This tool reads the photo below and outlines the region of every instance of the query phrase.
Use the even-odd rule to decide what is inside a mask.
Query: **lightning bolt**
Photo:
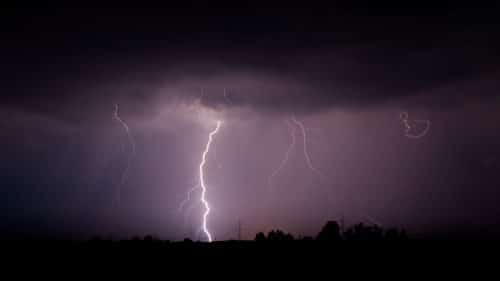
[[[197,190],[201,189],[199,183],[190,188],[187,193],[186,196],[186,198],[179,204],[178,211],[180,213],[184,211],[184,215],[183,224],[185,226],[187,222],[187,219],[190,213],[190,212],[195,206],[196,205],[192,204],[186,208],[185,207],[191,200],[191,194]],[[202,230],[201,225],[200,228],[199,232],[203,231]]]
[[[307,145],[307,136],[306,132],[305,127],[302,122],[296,119],[293,115],[291,119],[300,129],[303,137],[303,153],[306,160],[307,165],[311,171],[315,173],[321,177],[319,178],[324,178],[324,177],[323,173],[314,167],[312,163],[311,158],[308,152]]]
[[[212,236],[210,232],[207,227],[207,219],[210,212],[210,207],[208,202],[206,199],[206,195],[207,189],[204,178],[204,167],[206,163],[206,157],[210,149],[210,146],[212,142],[213,138],[217,133],[221,125],[222,121],[217,121],[216,128],[209,134],[208,141],[202,154],[202,159],[199,168],[200,185],[202,190],[200,198],[201,203],[205,206],[205,211],[203,217],[202,227],[205,234],[207,236],[208,242],[212,242]]]
[[[126,181],[131,164],[131,162],[136,153],[135,144],[134,140],[130,132],[129,126],[121,119],[118,112],[119,112],[119,108],[118,104],[115,104],[114,115],[114,119],[121,124],[121,125],[124,129],[127,135],[131,149],[131,152],[127,160],[127,164],[121,175],[120,184],[117,189],[117,205],[120,206],[121,202],[121,188],[125,181]]]
[[[401,119],[405,127],[405,137],[417,139],[422,137],[425,136],[430,128],[430,120],[413,120],[413,122],[418,123],[422,123],[426,124],[426,128],[419,134],[413,135],[415,134],[410,134],[410,131],[412,127],[409,125],[408,118],[408,113],[403,111],[400,115],[400,119]]]
[[[270,190],[272,187],[272,180],[281,170],[286,164],[288,162],[290,154],[295,145],[296,140],[295,135],[295,127],[291,124],[289,120],[285,120],[285,121],[287,125],[290,130],[290,135],[291,141],[285,153],[284,157],[277,168],[272,172],[268,179],[268,186]]]
[[[200,188],[199,184],[196,185],[192,187],[192,188],[188,190],[186,197],[179,205],[178,211],[181,212],[184,208],[184,207],[191,199],[191,193],[192,193],[198,189]]]

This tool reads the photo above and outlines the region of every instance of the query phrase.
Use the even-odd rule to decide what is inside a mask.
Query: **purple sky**
[[[199,230],[203,210],[197,190],[181,213],[178,209],[188,190],[198,182],[198,168],[208,135],[220,119],[223,123],[209,151],[206,167],[207,198],[210,203],[209,227],[216,239],[236,238],[240,220],[243,238],[252,239],[256,232],[279,228],[297,235],[315,235],[327,220],[344,218],[347,225],[360,222],[402,227],[415,236],[458,234],[496,234],[500,231],[499,180],[496,174],[500,167],[499,99],[498,40],[491,39],[497,23],[466,24],[468,12],[460,9],[447,18],[425,16],[415,23],[402,17],[381,17],[374,24],[368,16],[347,14],[324,23],[330,30],[309,32],[304,30],[276,31],[259,25],[244,29],[257,20],[238,16],[240,32],[222,30],[217,22],[201,31],[196,23],[178,30],[163,31],[156,25],[167,19],[144,12],[137,15],[143,22],[127,33],[133,25],[124,15],[96,15],[97,23],[76,11],[76,18],[51,10],[56,16],[47,20],[38,9],[19,19],[12,17],[12,29],[2,53],[5,63],[2,73],[5,80],[0,108],[2,212],[7,216],[0,226],[3,233],[87,238],[94,234],[124,236],[154,234],[165,239],[204,239]],[[301,129],[295,125],[295,144],[286,163],[268,184],[270,175],[279,167],[291,141],[289,122],[294,117],[304,124],[311,162],[325,177],[310,170],[304,156]],[[113,117],[115,103],[120,105],[119,115],[128,125],[135,142],[135,154],[126,181],[119,183],[132,149],[123,128]],[[401,113],[406,112],[414,134],[421,129],[414,120],[428,120],[431,125],[427,134],[419,139],[406,138]],[[287,23],[317,18],[297,11],[297,15],[282,17]],[[116,187],[121,185],[121,209],[113,205]],[[76,35],[59,22],[83,28]],[[472,21],[492,19],[476,14]],[[263,17],[264,23],[274,23],[273,17]]]

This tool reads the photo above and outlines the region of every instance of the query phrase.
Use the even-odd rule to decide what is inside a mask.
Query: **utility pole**
[[[241,222],[239,218],[238,221],[238,240],[241,241]]]

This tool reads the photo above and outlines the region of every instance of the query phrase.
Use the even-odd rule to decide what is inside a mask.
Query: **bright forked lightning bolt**
[[[118,192],[117,198],[117,202],[118,206],[120,206],[121,200],[121,187],[127,178],[129,169],[130,169],[132,159],[135,155],[136,153],[134,140],[130,132],[129,126],[121,119],[118,112],[119,108],[118,104],[115,104],[114,117],[114,119],[120,123],[124,129],[127,135],[130,145],[131,149],[131,153],[128,158],[126,167],[125,168],[122,173],[120,182],[120,186],[118,187],[117,194]]]
[[[292,116],[292,121],[300,128],[303,138],[303,151],[306,162],[310,170],[317,174],[322,178],[324,178],[324,175],[317,169],[313,166],[307,147],[307,137],[305,128],[302,122],[298,121],[295,117],[296,116]]]
[[[285,120],[285,121],[290,130],[290,133],[291,141],[280,164],[273,172],[268,178],[268,182],[269,190],[272,186],[272,180],[280,171],[286,164],[288,162],[290,154],[295,145],[296,140],[295,137],[295,127],[291,124],[289,120]]]
[[[212,242],[212,236],[210,232],[207,227],[207,219],[210,212],[210,208],[205,196],[207,191],[207,189],[204,178],[204,168],[206,161],[206,157],[210,149],[210,146],[212,142],[213,138],[217,133],[221,125],[221,121],[217,121],[216,127],[209,135],[208,141],[206,145],[205,149],[202,154],[202,159],[199,167],[200,185],[202,190],[201,194],[200,199],[205,208],[205,213],[204,211],[203,218],[202,227],[205,234],[207,236],[208,242]]]

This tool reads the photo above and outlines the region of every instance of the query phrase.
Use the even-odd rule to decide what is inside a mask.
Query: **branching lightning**
[[[207,236],[208,242],[212,242],[212,236],[210,232],[207,227],[207,219],[210,212],[210,207],[208,202],[206,199],[206,195],[207,189],[204,178],[204,168],[206,161],[206,157],[210,149],[210,146],[212,142],[213,138],[217,133],[221,125],[221,121],[217,121],[216,127],[209,135],[208,141],[206,145],[205,149],[202,154],[202,159],[199,168],[200,186],[202,190],[200,198],[201,203],[204,205],[205,209],[203,216],[202,227],[205,234]]]
[[[124,129],[127,135],[128,140],[131,148],[131,152],[127,160],[127,164],[122,173],[119,186],[117,188],[117,205],[120,206],[121,202],[121,189],[128,176],[128,175],[132,160],[135,156],[136,152],[135,143],[130,131],[129,127],[120,117],[118,111],[119,113],[119,108],[118,104],[115,104],[114,117],[115,120],[119,122]]]
[[[272,187],[272,180],[281,170],[286,164],[288,162],[290,154],[295,145],[296,141],[295,134],[295,127],[291,124],[289,120],[285,120],[285,121],[290,131],[290,135],[291,141],[285,153],[284,157],[277,168],[271,174],[268,179],[268,186],[270,190]]]
[[[191,199],[191,193],[192,193],[198,189],[200,189],[200,185],[198,184],[188,190],[186,197],[179,205],[178,211],[181,212],[184,208],[184,207]]]
[[[307,136],[305,127],[303,123],[295,118],[295,116],[293,116],[285,120],[286,124],[290,129],[290,136],[291,140],[287,150],[286,151],[284,157],[277,168],[272,172],[268,179],[268,185],[269,191],[272,187],[272,181],[275,176],[281,171],[289,160],[290,154],[295,146],[296,142],[296,138],[295,134],[296,130],[294,124],[299,127],[303,137],[303,152],[308,168],[322,179],[325,177],[322,172],[313,166],[307,147]]]
[[[322,178],[324,178],[324,177],[323,173],[313,166],[310,155],[309,155],[307,147],[307,136],[306,132],[305,127],[302,122],[296,119],[293,115],[291,119],[300,129],[303,137],[303,151],[306,162],[310,170],[312,171],[318,175]]]
[[[180,213],[184,212],[184,217],[183,224],[186,225],[186,220],[189,215],[190,211],[198,204],[192,204],[186,207],[187,204],[191,201],[192,193],[198,190],[202,190],[198,182],[197,184],[191,187],[186,194],[186,198],[179,204],[178,211]],[[202,229],[200,225],[200,232],[201,230]]]

